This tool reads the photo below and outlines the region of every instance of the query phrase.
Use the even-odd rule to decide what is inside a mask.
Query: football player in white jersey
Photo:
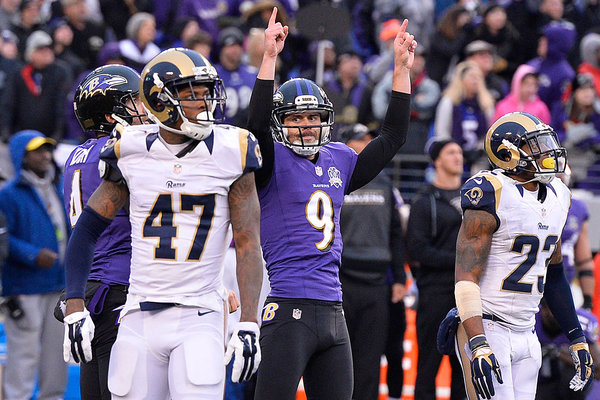
[[[163,51],[145,66],[140,80],[140,96],[153,124],[125,128],[120,137],[109,140],[101,152],[100,173],[104,180],[90,198],[74,229],[66,257],[67,272],[66,346],[75,359],[89,361],[93,325],[83,302],[83,291],[97,238],[127,201],[132,229],[132,250],[130,284],[126,302],[120,316],[120,329],[110,357],[108,385],[114,399],[186,399],[190,398],[223,399],[225,363],[234,356],[233,381],[248,380],[260,363],[260,350],[258,342],[257,307],[262,278],[259,227],[260,210],[255,187],[253,171],[261,166],[261,156],[256,140],[247,130],[213,123],[224,115],[225,98],[223,85],[214,68],[204,57],[191,50],[178,48]],[[236,245],[237,275],[241,300],[241,321],[237,326],[225,352],[225,340],[228,292],[222,284],[224,254],[231,240],[228,229],[231,224]]]
[[[571,341],[571,351],[576,371],[570,385],[573,390],[581,390],[592,380],[593,362],[574,308],[571,293],[563,271],[560,238],[566,220],[570,202],[570,191],[559,179],[553,179],[556,173],[564,172],[567,151],[559,145],[557,136],[553,129],[531,114],[517,112],[505,115],[497,120],[490,128],[485,139],[485,149],[491,163],[497,168],[492,171],[482,171],[467,181],[461,191],[463,218],[457,242],[455,298],[461,322],[457,332],[456,350],[462,365],[469,399],[474,400],[478,398],[510,400],[534,399],[538,372],[541,364],[541,349],[534,330],[535,318],[541,298],[545,298],[565,334]]]

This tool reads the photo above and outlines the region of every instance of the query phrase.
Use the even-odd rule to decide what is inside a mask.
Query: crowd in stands
[[[3,111],[0,118],[0,135],[4,141],[22,129],[35,129],[61,142],[77,144],[84,140],[74,117],[71,100],[78,83],[92,68],[109,63],[121,63],[138,70],[164,48],[179,46],[191,48],[206,56],[215,64],[227,88],[227,123],[245,125],[249,98],[262,53],[262,36],[272,6],[280,5],[279,21],[291,26],[290,36],[278,66],[278,82],[295,77],[318,78],[336,109],[334,139],[339,140],[337,132],[345,126],[362,123],[375,132],[383,118],[391,81],[392,55],[391,44],[403,18],[408,18],[419,44],[416,65],[412,72],[413,93],[410,140],[400,152],[423,155],[428,139],[454,139],[464,148],[466,176],[486,166],[481,144],[488,127],[498,116],[511,111],[530,111],[555,128],[575,161],[572,184],[600,195],[600,164],[597,154],[600,137],[600,6],[594,1],[583,2],[566,0],[490,1],[462,0],[455,3],[442,0],[407,1],[357,0],[327,2],[333,25],[340,14],[350,16],[351,28],[346,37],[324,38],[320,41],[310,40],[316,36],[299,29],[296,18],[305,8],[322,3],[312,0],[135,0],[123,2],[111,0],[0,0],[0,101]],[[322,73],[317,77],[316,63],[319,49],[323,52]],[[4,167],[3,175],[11,176],[10,167]]]

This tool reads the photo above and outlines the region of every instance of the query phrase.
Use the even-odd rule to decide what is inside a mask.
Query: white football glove
[[[258,368],[261,360],[261,355],[259,343],[259,328],[256,322],[239,322],[227,346],[224,362],[226,366],[234,356],[232,376],[232,382],[241,382],[249,380]]]
[[[63,345],[63,357],[66,363],[72,358],[77,363],[81,362],[86,363],[92,360],[92,351],[91,342],[94,336],[95,326],[86,308],[84,311],[72,313],[64,318],[65,333]]]
[[[590,353],[588,344],[585,342],[580,343],[571,344],[570,349],[571,355],[575,366],[576,372],[569,385],[570,389],[575,391],[584,390],[587,385],[593,378],[594,365],[592,357]]]

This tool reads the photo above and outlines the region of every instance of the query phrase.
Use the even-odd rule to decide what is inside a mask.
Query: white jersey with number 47
[[[484,210],[494,215],[498,223],[497,231],[493,234],[490,252],[485,269],[479,283],[481,290],[483,312],[498,317],[517,330],[528,330],[534,326],[539,303],[543,295],[547,266],[559,240],[565,224],[570,203],[570,190],[557,178],[547,185],[538,184],[538,192],[534,193],[529,191],[499,170],[483,171],[475,175],[464,184],[461,190],[461,201],[463,210],[469,209]]]
[[[261,163],[260,153],[256,140],[248,131],[227,125],[215,125],[212,133],[205,141],[193,142],[185,149],[177,149],[177,155],[159,138],[158,126],[154,125],[130,126],[121,133],[120,139],[111,139],[102,151],[101,158],[114,170],[120,172],[130,191],[129,208],[132,231],[132,256],[129,294],[124,313],[137,307],[140,301],[183,304],[222,310],[222,299],[226,296],[222,283],[222,265],[224,254],[231,239],[228,229],[230,222],[228,196],[230,187],[242,174],[259,168]]]

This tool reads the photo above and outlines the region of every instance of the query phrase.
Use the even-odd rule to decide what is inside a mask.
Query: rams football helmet
[[[140,76],[136,71],[129,67],[121,65],[106,65],[97,68],[86,76],[79,85],[75,93],[73,106],[77,120],[84,131],[96,133],[100,132],[110,134],[118,122],[125,125],[133,123],[134,118],[139,118],[141,123],[146,116],[143,110],[137,110],[133,99],[139,94],[139,86]],[[107,114],[117,121],[109,122],[106,118]]]
[[[150,119],[164,129],[199,140],[203,140],[211,134],[213,123],[224,118],[224,112],[226,97],[224,86],[215,69],[207,59],[193,50],[178,48],[173,48],[161,52],[146,65],[141,75],[140,90],[142,101],[149,114]],[[181,102],[200,102],[204,103],[203,111],[193,116],[187,116],[184,112]],[[209,90],[209,95],[205,97],[197,97],[194,92],[194,87],[205,85]],[[180,92],[186,88],[191,89],[191,96],[181,97]],[[182,122],[178,130],[175,126],[180,118]]]
[[[509,173],[514,174],[533,173],[534,177],[531,181],[538,181],[542,183],[548,183],[554,178],[555,174],[564,172],[566,164],[566,149],[560,146],[556,132],[534,115],[523,112],[515,112],[504,115],[491,125],[485,139],[485,150],[491,163]]]
[[[297,154],[303,156],[310,156],[316,154],[320,148],[330,142],[331,134],[331,127],[334,122],[334,112],[333,107],[326,94],[317,84],[310,80],[301,78],[289,80],[279,87],[273,97],[272,126],[274,139],[293,150]],[[297,113],[315,111],[321,115],[321,125],[300,126],[285,125],[284,120],[287,115]],[[317,141],[312,143],[305,143],[301,133],[301,128],[319,128],[320,134]],[[300,134],[298,140],[291,142],[289,138],[290,129],[297,129]]]

